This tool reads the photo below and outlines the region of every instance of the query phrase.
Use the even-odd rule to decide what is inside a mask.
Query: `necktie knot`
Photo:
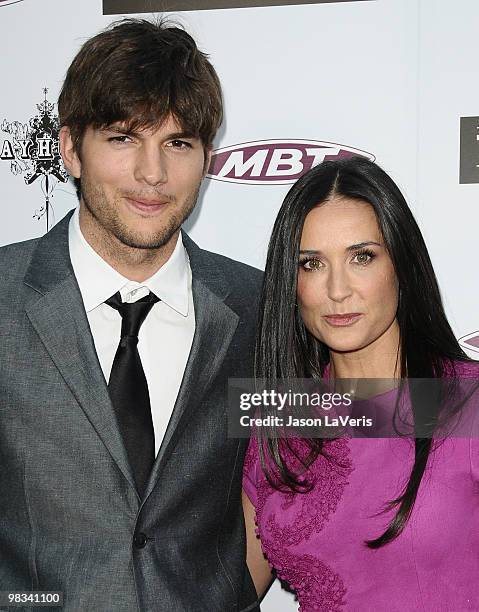
[[[121,345],[126,346],[125,341],[130,341],[136,344],[140,328],[154,304],[159,301],[159,298],[151,292],[146,296],[134,302],[128,303],[122,301],[120,293],[117,293],[104,302],[119,312],[122,318],[121,339]]]

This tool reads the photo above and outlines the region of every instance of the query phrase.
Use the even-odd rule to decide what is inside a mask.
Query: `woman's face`
[[[310,211],[305,220],[300,245],[300,259],[297,290],[298,303],[304,324],[311,333],[335,352],[347,352],[358,351],[375,343],[385,335],[395,323],[398,300],[397,280],[392,262],[386,250],[373,208],[367,202],[338,196]]]

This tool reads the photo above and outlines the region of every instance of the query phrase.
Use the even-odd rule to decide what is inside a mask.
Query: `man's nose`
[[[167,182],[167,165],[165,156],[163,151],[157,144],[149,143],[144,143],[140,149],[137,156],[135,172],[135,178],[139,181],[146,183],[151,186],[155,186],[161,183]]]

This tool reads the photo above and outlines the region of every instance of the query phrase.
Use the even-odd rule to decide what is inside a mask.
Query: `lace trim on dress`
[[[325,442],[324,449],[327,456],[320,455],[300,480],[308,480],[314,487],[307,493],[280,492],[270,486],[260,467],[257,473],[257,491],[256,524],[260,526],[257,532],[261,539],[262,548],[269,562],[276,570],[279,577],[287,582],[295,591],[298,597],[301,612],[321,611],[326,612],[339,612],[343,606],[346,588],[340,576],[318,558],[311,555],[299,555],[289,550],[310,538],[312,534],[321,531],[330,517],[336,510],[353,469],[347,437]],[[273,493],[281,498],[280,509],[285,511],[297,509],[287,523],[272,512],[263,517],[266,502]],[[252,443],[246,459],[246,469],[254,469],[253,460],[259,461],[257,445],[253,454]],[[290,440],[293,450],[301,456],[304,454],[304,443],[300,440]]]

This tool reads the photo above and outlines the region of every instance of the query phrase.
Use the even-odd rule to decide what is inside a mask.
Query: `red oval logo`
[[[207,176],[212,179],[230,182],[249,184],[292,184],[302,175],[313,167],[324,161],[357,156],[362,156],[374,161],[375,156],[370,153],[344,145],[328,142],[309,140],[265,140],[239,144],[215,150],[213,154]]]
[[[474,351],[479,353],[479,331],[474,332],[464,336],[459,339],[459,342],[462,348],[467,350]]]

